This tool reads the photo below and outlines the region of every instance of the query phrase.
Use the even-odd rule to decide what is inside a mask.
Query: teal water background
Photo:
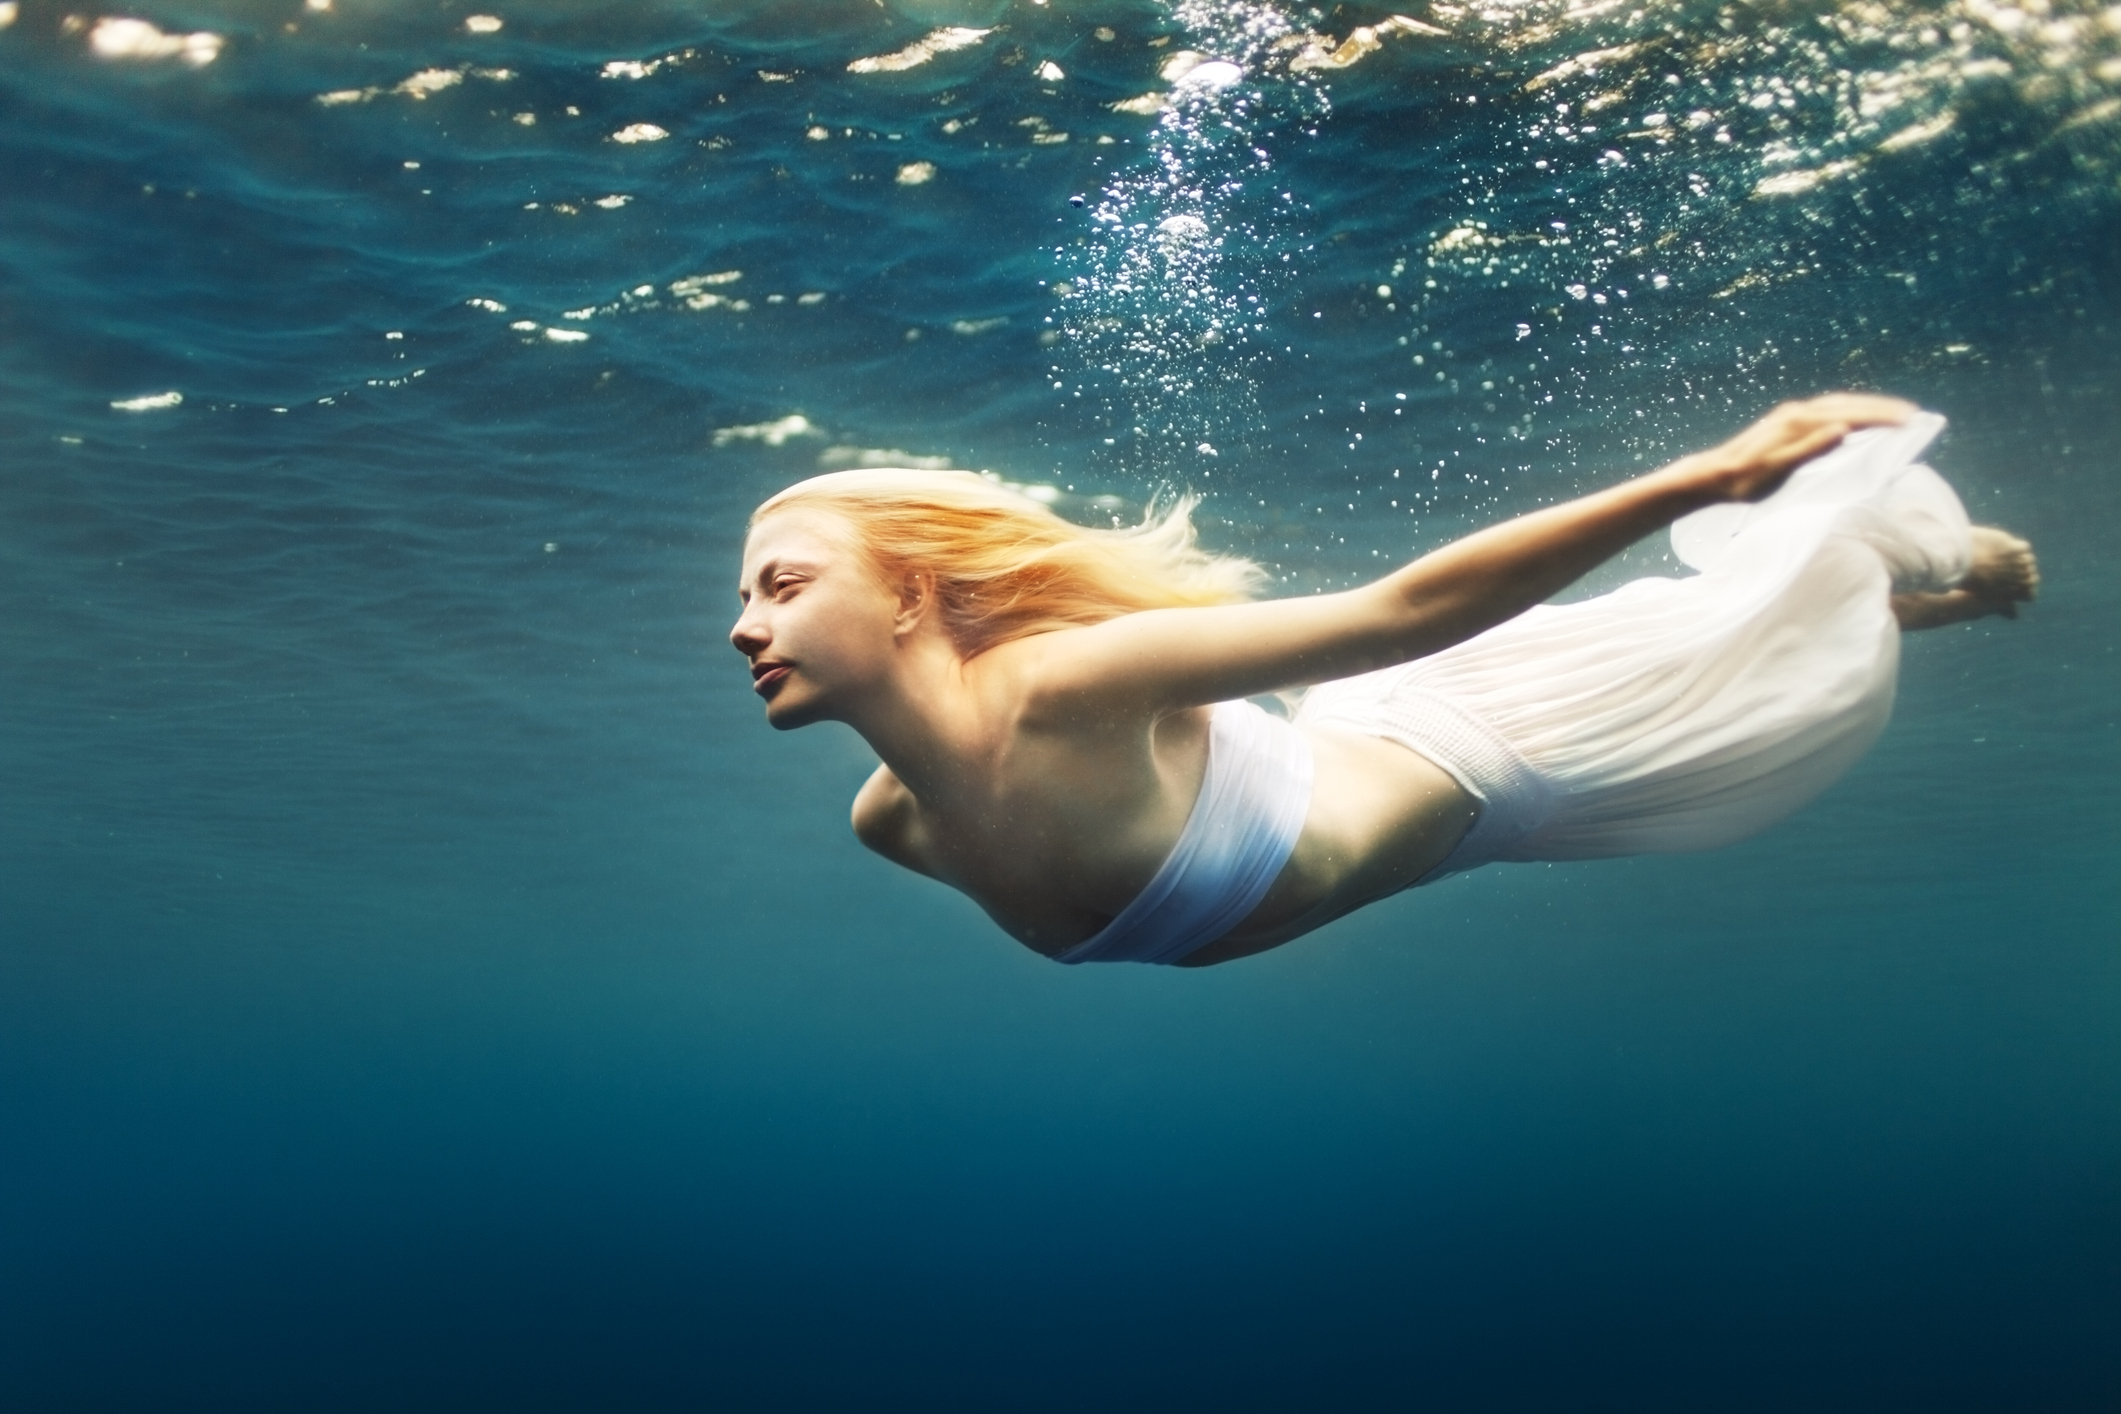
[[[2121,20],[2095,8],[1987,3],[1437,5],[1379,33],[1388,9],[1109,4],[152,5],[156,34],[219,36],[212,60],[96,53],[96,14],[24,0],[0,33],[0,1397],[12,1409],[2107,1410],[2121,1402],[2121,678],[2111,546],[2121,513]],[[961,899],[864,855],[844,824],[867,754],[839,728],[772,734],[725,639],[744,514],[767,492],[821,467],[923,457],[996,472],[1090,518],[1198,489],[1210,541],[1267,560],[1290,593],[1349,583],[1489,519],[1593,488],[1723,435],[1777,398],[1845,384],[1897,390],[1954,419],[1932,456],[1976,513],[2035,540],[2048,582],[2028,614],[1910,639],[1893,729],[1826,799],[1765,836],[1717,855],[1492,869],[1395,899],[1268,956],[1219,969],[1057,968],[1016,947]],[[849,71],[948,25],[991,31],[909,67]],[[1675,569],[1650,542],[1587,586]],[[1244,70],[1227,88],[1182,73],[1186,50]]]

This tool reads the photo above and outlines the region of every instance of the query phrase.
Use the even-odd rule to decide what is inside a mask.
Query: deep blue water
[[[2121,504],[2121,22],[2085,3],[1439,4],[1340,68],[1313,63],[1387,9],[1141,3],[443,4],[230,0],[128,12],[224,40],[212,59],[96,55],[94,13],[23,0],[0,35],[0,1396],[8,1410],[731,1409],[2110,1410],[2121,1405],[2121,679],[2112,555]],[[1162,489],[1201,490],[1210,539],[1270,561],[1290,592],[1346,583],[1494,517],[1596,486],[1722,435],[1776,398],[1842,384],[1902,391],[1954,419],[1934,457],[1976,512],[2037,542],[2048,586],[2028,614],[1911,639],[1895,726],[1848,780],[1790,823],[1719,855],[1488,870],[1388,902],[1269,956],[1210,971],[1052,967],[1005,939],[966,902],[862,854],[843,822],[866,752],[839,729],[770,733],[725,642],[743,514],[817,466],[920,455],[1049,488],[1071,515],[1123,514]],[[850,72],[945,25],[993,31],[920,65]],[[1158,74],[1183,49],[1244,68],[1229,88]],[[1671,567],[1652,542],[1591,584]],[[1166,115],[1110,106],[1172,92]]]

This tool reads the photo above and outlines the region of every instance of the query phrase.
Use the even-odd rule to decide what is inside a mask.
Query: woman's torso
[[[896,862],[955,886],[979,903],[1001,927],[1038,952],[1055,955],[1096,934],[1151,881],[1184,830],[1208,768],[1210,707],[1195,707],[1137,720],[1082,716],[1038,702],[1028,683],[1032,641],[985,654],[953,709],[950,769],[930,775],[923,799],[883,766],[857,798],[854,823],[865,843]],[[1264,950],[1415,882],[1445,857],[1475,818],[1476,804],[1441,768],[1394,742],[1329,728],[1301,727],[1314,757],[1314,790],[1296,846],[1264,899],[1234,930],[1185,959],[1200,965]]]

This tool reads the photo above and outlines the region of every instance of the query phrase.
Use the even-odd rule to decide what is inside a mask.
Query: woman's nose
[[[751,610],[748,606],[732,627],[729,637],[733,647],[747,657],[753,656],[765,647],[770,637],[754,618]]]

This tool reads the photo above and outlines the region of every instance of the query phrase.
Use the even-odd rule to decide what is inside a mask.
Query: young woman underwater
[[[883,760],[853,804],[854,832],[879,855],[964,891],[1013,937],[1054,960],[1212,964],[1270,949],[1401,889],[1496,860],[1574,859],[1714,848],[1767,828],[1824,790],[1876,740],[1892,708],[1900,631],[2002,613],[2033,597],[2038,573],[2025,542],[1969,523],[1953,491],[1917,458],[1943,421],[1894,398],[1839,393],[1781,406],[1723,445],[1613,488],[1475,533],[1358,590],[1254,602],[1257,567],[1197,549],[1185,504],[1130,531],[1080,528],[972,473],[866,469],[821,476],[782,490],[753,514],[732,638],[777,729],[836,719],[855,728]],[[1691,578],[1650,578],[1566,607],[1541,602],[1638,539],[1668,525]],[[1244,699],[1308,686],[1292,723]]]

